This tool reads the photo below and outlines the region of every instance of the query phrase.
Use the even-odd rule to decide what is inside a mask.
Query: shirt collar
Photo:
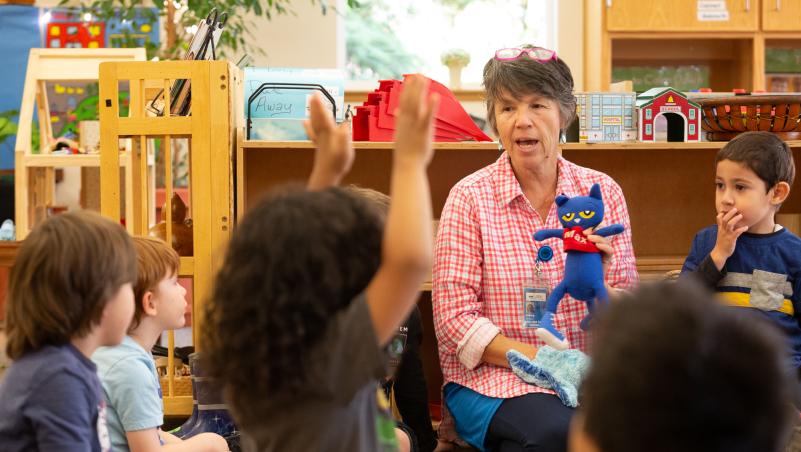
[[[522,189],[514,173],[508,153],[504,152],[498,159],[494,165],[496,166],[495,176],[496,180],[496,197],[501,206],[507,206],[516,199],[524,196]],[[574,183],[575,177],[572,166],[563,157],[559,156],[557,162],[557,180],[556,195],[564,194],[570,198],[577,195]]]
[[[515,176],[508,153],[503,152],[495,163],[496,169],[495,173],[496,183],[496,197],[501,206],[508,206],[512,201],[521,196],[524,196],[520,185]]]

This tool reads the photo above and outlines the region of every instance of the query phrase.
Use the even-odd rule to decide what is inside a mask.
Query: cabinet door
[[[606,4],[606,22],[608,31],[682,31],[687,32],[717,30],[722,31],[756,31],[758,27],[758,0],[604,0]],[[781,0],[783,4],[789,0]]]
[[[801,31],[801,0],[762,0],[763,30],[774,31]]]

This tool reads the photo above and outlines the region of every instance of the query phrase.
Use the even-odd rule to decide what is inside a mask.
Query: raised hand
[[[419,161],[425,165],[429,163],[433,153],[432,139],[433,135],[433,119],[438,107],[439,99],[438,94],[433,94],[426,100],[429,81],[420,75],[413,75],[405,79],[399,102],[399,109],[396,113],[395,159]]]
[[[319,94],[315,93],[310,100],[310,119],[304,122],[304,127],[309,138],[315,145],[314,165],[308,183],[308,189],[313,190],[322,189],[339,184],[342,178],[350,171],[354,158],[354,150],[352,145],[349,125],[346,121],[337,126],[330,111],[324,104]]]

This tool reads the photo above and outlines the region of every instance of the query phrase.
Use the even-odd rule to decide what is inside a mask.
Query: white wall
[[[296,14],[276,15],[270,20],[263,18],[254,18],[253,37],[254,46],[263,50],[265,55],[251,55],[255,61],[251,64],[260,67],[295,67],[328,68],[344,67],[345,57],[343,26],[337,12],[330,8],[324,16],[318,4],[313,6],[311,0],[294,0],[290,5]]]
[[[558,11],[558,20],[557,39],[559,52],[559,56],[568,64],[571,69],[575,84],[575,91],[584,91],[584,25],[583,20],[584,0],[559,0]]]

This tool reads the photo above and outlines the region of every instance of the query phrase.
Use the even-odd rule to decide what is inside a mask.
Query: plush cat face
[[[564,227],[569,228],[576,226],[580,226],[583,230],[594,227],[600,224],[604,215],[604,205],[602,200],[600,186],[595,183],[591,188],[589,196],[579,196],[572,198],[562,195],[557,196],[555,200],[558,214],[561,223]]]

